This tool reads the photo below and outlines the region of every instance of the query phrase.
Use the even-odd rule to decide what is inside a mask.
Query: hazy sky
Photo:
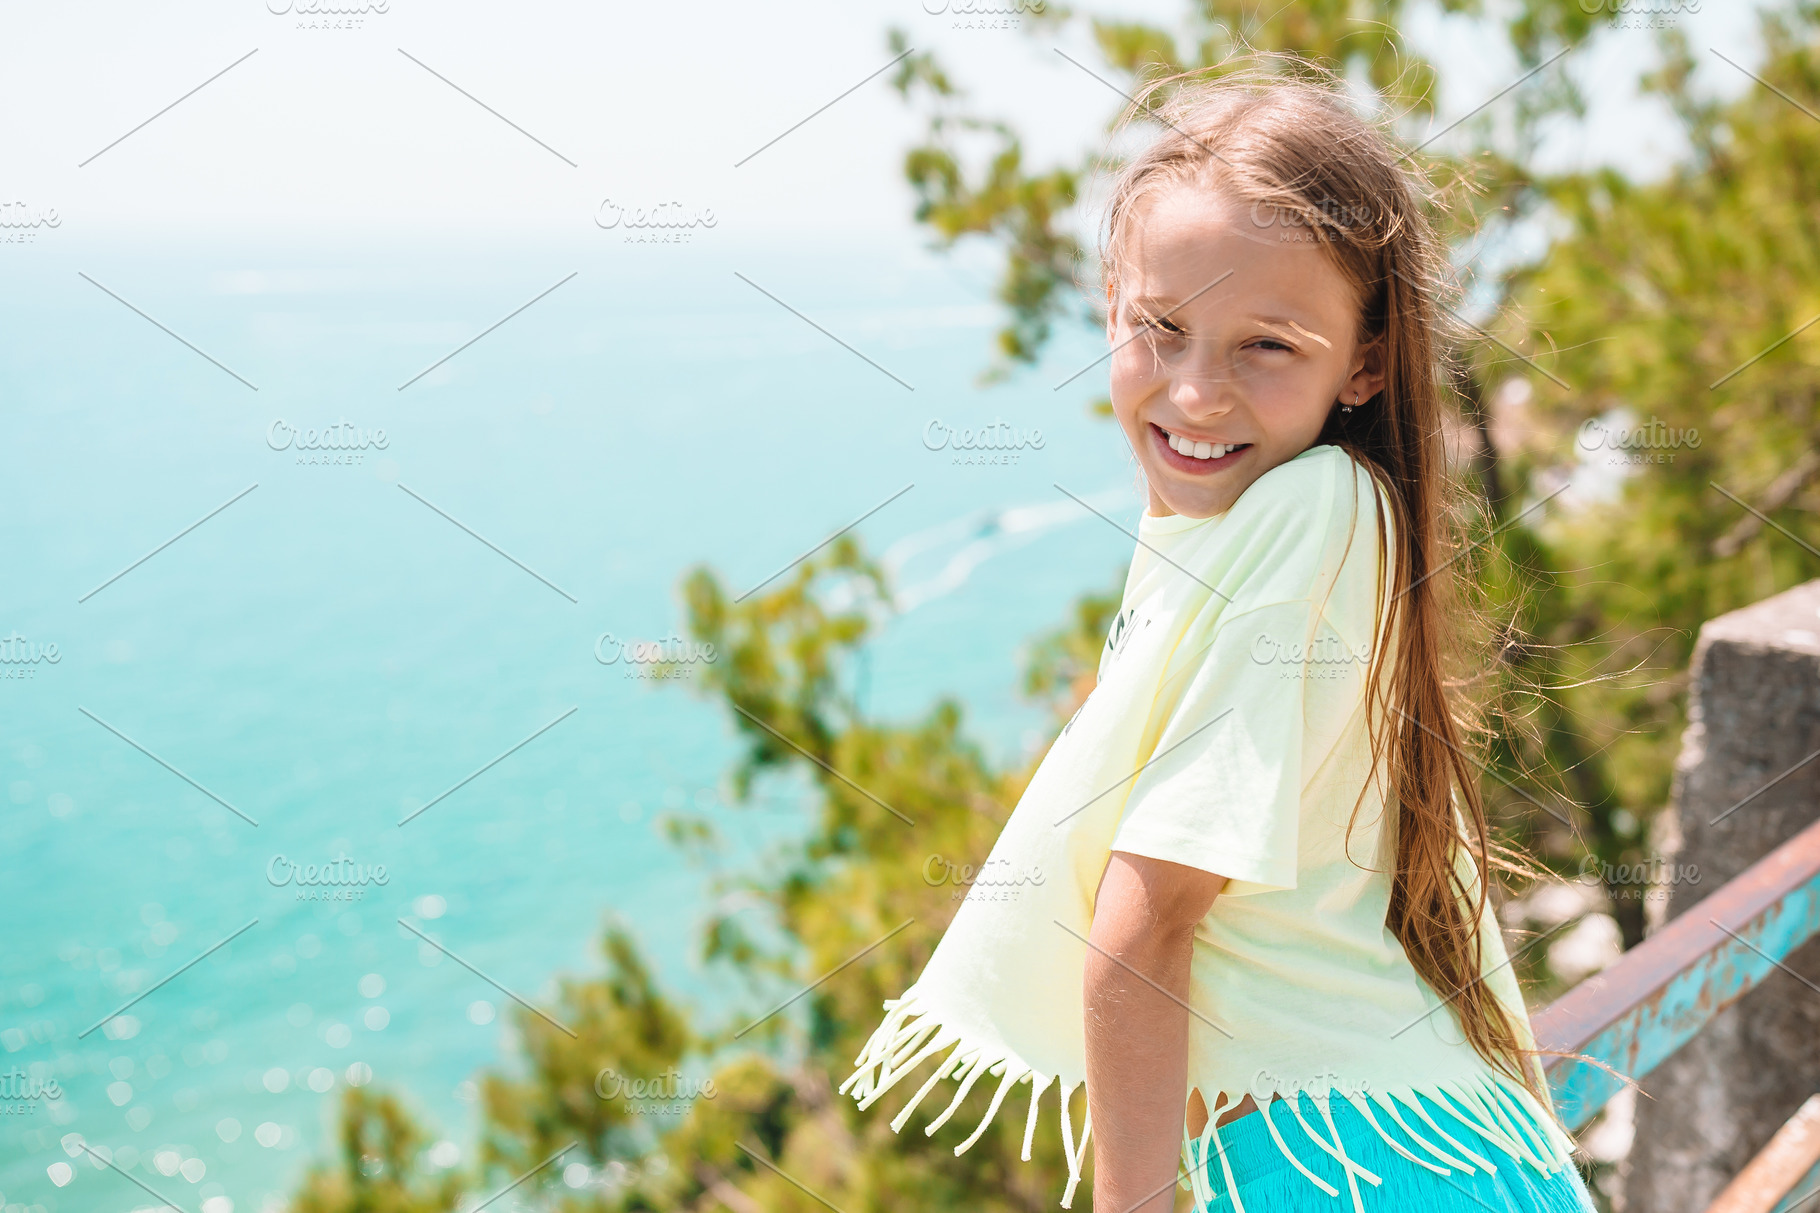
[[[268,11],[312,0],[207,0],[175,6],[103,1],[84,5],[5,3],[0,79],[0,195],[34,209],[55,207],[69,236],[240,231],[276,238],[293,231],[457,231],[472,238],[574,229],[602,205],[711,207],[724,229],[755,234],[910,231],[900,157],[918,125],[880,76],[736,168],[735,164],[888,62],[886,29],[901,26],[916,47],[935,49],[987,112],[1005,116],[1026,134],[1034,163],[1068,157],[1098,140],[1117,97],[1055,51],[1098,64],[1078,24],[1061,33],[954,27],[988,21],[938,10],[965,0],[684,4],[482,3],[477,0],[390,0],[385,10],[344,18],[354,29],[297,28],[331,18]],[[1681,146],[1671,123],[1623,87],[1654,50],[1650,32],[1609,31],[1568,57],[1577,78],[1597,85],[1594,119],[1550,148],[1553,163],[1605,160],[1638,172],[1658,172]],[[1521,73],[1466,21],[1417,11],[1407,33],[1447,65],[1444,122],[1472,108]],[[1714,46],[1749,67],[1759,62],[1752,7],[1745,0],[1691,0],[1701,11],[1674,15],[1700,55],[1705,85],[1731,96],[1755,84],[1707,51]],[[1183,10],[1179,0],[1094,6],[1169,19]],[[131,135],[132,129],[250,52],[256,52]],[[529,133],[522,134],[431,73],[432,69]],[[315,0],[354,9],[358,0]]]

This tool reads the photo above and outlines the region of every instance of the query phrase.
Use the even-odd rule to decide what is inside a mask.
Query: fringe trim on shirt
[[[1002,1051],[994,1053],[962,1039],[959,1032],[939,1024],[933,1013],[923,1009],[912,994],[884,1003],[887,1014],[855,1060],[856,1071],[838,1088],[843,1095],[850,1090],[863,1111],[929,1058],[945,1049],[950,1050],[890,1124],[899,1133],[916,1107],[942,1078],[954,1078],[960,1085],[948,1107],[924,1129],[930,1136],[950,1119],[982,1075],[1000,1079],[985,1114],[972,1133],[953,1150],[957,1156],[972,1146],[985,1131],[1014,1085],[1027,1081],[1032,1085],[1020,1157],[1030,1161],[1041,1095],[1054,1083],[1060,1088],[1060,1128],[1069,1177],[1060,1205],[1067,1210],[1079,1183],[1091,1131],[1091,1112],[1086,1113],[1078,1142],[1074,1136],[1070,1102],[1079,1083],[1058,1083],[1055,1076],[1041,1074]]]
[[[1395,1153],[1417,1166],[1446,1177],[1455,1170],[1496,1172],[1496,1165],[1467,1144],[1475,1137],[1547,1175],[1572,1166],[1574,1143],[1528,1090],[1502,1074],[1488,1071],[1457,1080],[1350,1096],[1333,1093],[1308,1097],[1326,1133],[1316,1130],[1303,1110],[1301,1095],[1283,1100],[1303,1136],[1342,1166],[1352,1213],[1365,1213],[1359,1182],[1376,1189],[1384,1180],[1349,1157],[1331,1114],[1330,1099],[1345,1097]],[[1041,1096],[1055,1083],[1060,1093],[1060,1125],[1068,1176],[1060,1207],[1068,1209],[1080,1180],[1091,1131],[1090,1108],[1076,1141],[1070,1109],[1071,1098],[1081,1083],[1059,1083],[1002,1051],[994,1052],[965,1040],[910,995],[884,1003],[886,1015],[855,1060],[856,1071],[838,1088],[868,1108],[932,1056],[948,1051],[890,1125],[899,1133],[915,1109],[944,1077],[960,1084],[948,1106],[924,1130],[931,1136],[951,1118],[982,1076],[999,1080],[982,1120],[953,1151],[958,1157],[985,1133],[1015,1084],[1032,1084],[1020,1157],[1030,1161]],[[1183,1155],[1196,1210],[1207,1210],[1215,1197],[1197,1161],[1217,1152],[1234,1213],[1246,1213],[1216,1129],[1220,1111],[1230,1109],[1227,1094],[1219,1092],[1198,1142],[1184,1130]],[[1339,1190],[1312,1172],[1296,1155],[1273,1116],[1275,1100],[1259,1101],[1259,1112],[1275,1144],[1294,1168],[1327,1196],[1339,1196]],[[1428,1157],[1423,1157],[1388,1134],[1375,1113],[1387,1115]],[[1419,1093],[1452,1115],[1451,1133],[1414,1097]],[[1427,1127],[1427,1134],[1413,1127],[1405,1112]]]

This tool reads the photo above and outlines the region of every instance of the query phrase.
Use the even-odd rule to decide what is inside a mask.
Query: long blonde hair
[[[1387,922],[1420,975],[1454,1009],[1467,1040],[1490,1065],[1521,1083],[1550,1108],[1535,1057],[1511,1011],[1482,981],[1483,926],[1492,866],[1511,867],[1511,852],[1491,844],[1482,797],[1443,669],[1458,644],[1448,542],[1455,494],[1443,451],[1444,398],[1439,384],[1444,252],[1424,212],[1425,183],[1405,166],[1390,135],[1355,112],[1332,75],[1304,61],[1275,56],[1237,71],[1177,75],[1150,83],[1126,118],[1154,116],[1164,128],[1153,144],[1124,165],[1114,182],[1102,250],[1103,269],[1116,299],[1123,243],[1135,214],[1159,187],[1186,182],[1251,206],[1253,216],[1298,229],[1291,238],[1317,240],[1352,287],[1359,305],[1358,342],[1382,340],[1385,388],[1349,416],[1335,406],[1316,442],[1337,445],[1369,469],[1390,503],[1394,536],[1389,598],[1379,604],[1379,634],[1395,643],[1375,646],[1366,681],[1373,766],[1386,772],[1395,805],[1395,864]],[[1379,513],[1379,551],[1387,550]]]

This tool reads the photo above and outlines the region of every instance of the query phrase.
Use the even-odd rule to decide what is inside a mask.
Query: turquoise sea
[[[402,920],[532,1002],[548,998],[558,972],[590,972],[606,915],[628,923],[665,982],[714,1022],[753,1008],[751,997],[696,962],[713,872],[685,862],[656,829],[665,809],[706,813],[730,841],[726,864],[757,864],[805,820],[794,784],[775,785],[752,807],[729,807],[721,779],[736,748],[726,712],[682,685],[655,685],[595,658],[600,642],[659,640],[681,630],[678,579],[704,562],[743,592],[907,486],[855,529],[870,551],[891,559],[905,609],[884,626],[864,666],[865,705],[882,716],[918,714],[943,693],[964,701],[973,733],[1006,760],[1045,740],[1046,716],[1016,694],[1024,642],[1059,624],[1074,596],[1116,584],[1132,540],[1058,491],[1058,483],[1130,527],[1141,509],[1123,440],[1085,407],[1104,387],[1103,367],[1053,388],[1104,349],[1094,333],[1066,326],[1041,367],[980,388],[995,316],[984,274],[899,240],[762,241],[709,230],[683,246],[552,240],[416,241],[104,241],[54,230],[0,251],[0,405],[6,457],[0,495],[0,862],[7,928],[0,958],[0,1073],[14,1074],[0,1122],[0,1204],[7,1212],[151,1209],[158,1200],[84,1157],[79,1138],[190,1213],[271,1209],[326,1149],[334,1108],[350,1080],[402,1091],[456,1160],[472,1146],[476,1071],[509,1058],[502,993],[398,924]],[[1044,437],[1007,465],[960,465],[926,435],[999,423]],[[277,876],[332,860],[386,874],[349,900],[304,900]],[[287,435],[339,426],[369,443],[352,462],[301,462]],[[761,293],[762,287],[877,363],[885,374]],[[543,291],[544,296],[401,390],[402,385]]]

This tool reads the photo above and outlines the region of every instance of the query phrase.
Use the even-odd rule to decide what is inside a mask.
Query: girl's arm
[[[1084,980],[1087,1086],[1094,1134],[1094,1209],[1100,1213],[1166,1213],[1173,1208],[1187,1093],[1188,1000],[1193,931],[1226,883],[1226,878],[1196,868],[1114,851],[1102,878],[1093,919]]]

